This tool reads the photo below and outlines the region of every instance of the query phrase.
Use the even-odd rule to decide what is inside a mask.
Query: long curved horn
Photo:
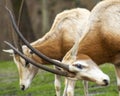
[[[11,44],[9,42],[5,41],[6,44],[10,47],[18,54],[24,59],[32,64],[37,67],[52,73],[63,76],[68,77],[73,77],[75,75],[73,73],[69,73],[64,71],[56,70],[45,66],[37,63],[23,54],[19,51]]]
[[[14,29],[17,34],[21,39],[24,43],[26,46],[27,44],[27,47],[31,49],[33,52],[41,58],[50,63],[57,66],[62,68],[68,71],[69,71],[69,65],[64,64],[60,62],[57,62],[51,59],[40,52],[32,47],[29,43],[23,36],[19,30],[17,26],[13,16],[10,10],[6,7],[6,9],[9,13],[12,23]]]

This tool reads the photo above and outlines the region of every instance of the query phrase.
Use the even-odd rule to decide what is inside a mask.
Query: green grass
[[[18,73],[16,65],[12,62],[8,61],[9,62],[0,62],[0,96],[55,96],[54,81],[54,75],[50,73],[46,72],[40,70],[39,72],[33,80],[33,81],[29,89],[25,91],[21,91],[19,87],[19,80]],[[107,65],[102,65],[101,67],[104,72],[109,75],[111,80],[110,85],[106,87],[102,87],[97,85],[94,83],[89,82],[89,90],[90,96],[118,96],[118,92],[116,84],[116,78],[113,66],[109,64],[105,64]],[[84,96],[83,87],[83,86],[81,81],[77,81],[76,87],[75,90],[75,96]],[[64,82],[62,85],[62,91],[64,87]]]

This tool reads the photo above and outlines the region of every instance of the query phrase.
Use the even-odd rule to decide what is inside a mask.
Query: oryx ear
[[[4,52],[12,54],[14,53],[13,49],[4,50],[3,48],[3,52]]]

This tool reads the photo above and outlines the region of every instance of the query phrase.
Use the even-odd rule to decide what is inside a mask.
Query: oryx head
[[[67,60],[67,58],[64,58],[62,62],[70,65],[69,69],[70,71],[75,73],[75,77],[73,78],[69,78],[71,79],[78,80],[82,79],[80,80],[85,80],[94,82],[98,84],[98,85],[102,85],[105,86],[109,84],[110,83],[110,79],[109,78],[107,74],[106,76],[106,74],[102,72],[98,66],[89,56],[82,54],[78,56],[80,56],[81,57],[76,57],[70,58],[73,60]]]
[[[21,90],[26,90],[30,85],[34,77],[38,71],[38,67],[35,66],[31,64],[27,61],[22,58],[20,57],[22,56],[17,55],[19,54],[14,53],[13,49],[9,49],[11,50],[2,50],[5,52],[10,53],[13,57],[13,59],[15,63],[17,66],[19,74],[19,81]],[[29,51],[29,50],[26,46],[22,46],[23,53],[28,57],[31,58],[31,54],[32,55]]]

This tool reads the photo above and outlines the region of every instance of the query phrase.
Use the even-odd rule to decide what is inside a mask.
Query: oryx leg
[[[55,73],[54,87],[55,85],[56,96],[60,96],[61,90],[61,76],[60,75],[56,75]],[[56,67],[53,67],[58,70],[60,70]]]
[[[74,80],[66,79],[64,92],[63,95],[64,96],[74,96],[74,89],[76,81]]]
[[[84,96],[88,96],[88,81],[83,80],[84,90]]]
[[[57,75],[55,75],[55,79],[54,83],[56,92],[56,96],[60,96],[61,88],[61,76]]]
[[[115,66],[116,71],[117,83],[119,94],[119,96],[120,96],[120,64],[118,67],[118,64],[116,65]]]

